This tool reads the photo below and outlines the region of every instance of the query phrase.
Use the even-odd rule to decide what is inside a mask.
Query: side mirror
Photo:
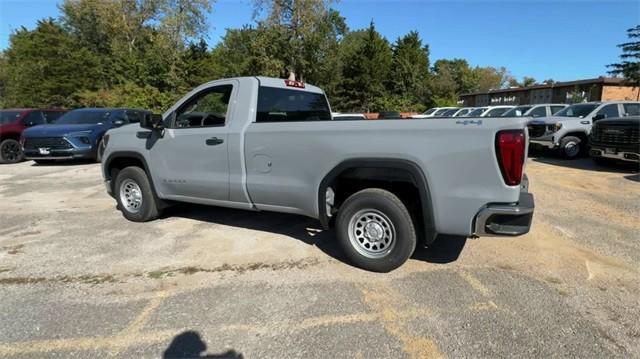
[[[143,116],[140,122],[140,126],[143,128],[151,130],[156,130],[160,131],[164,128],[162,115],[158,114],[145,114],[147,115]]]
[[[603,114],[599,114],[595,115],[592,119],[593,122],[594,120],[594,122],[605,118],[605,115]]]
[[[120,119],[117,119],[113,121],[113,125],[116,127],[119,127],[125,124],[125,121],[124,120],[119,118]]]

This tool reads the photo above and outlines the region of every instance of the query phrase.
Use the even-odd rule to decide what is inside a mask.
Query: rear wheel
[[[406,207],[400,199],[392,193],[381,189],[370,188],[360,191],[350,196],[340,207],[336,221],[337,234],[340,245],[347,256],[353,264],[364,269],[377,272],[388,272],[402,266],[414,252],[416,244],[416,233],[412,219]]]
[[[16,163],[22,161],[24,157],[21,147],[19,142],[13,139],[4,139],[0,144],[0,163]]]
[[[124,217],[131,221],[138,222],[145,222],[155,219],[159,216],[160,212],[153,194],[151,186],[147,176],[144,170],[138,167],[132,166],[125,168],[118,173],[115,184],[115,196],[118,203],[118,206]]]
[[[581,139],[577,137],[573,136],[567,136],[562,138],[560,142],[560,149],[561,153],[565,158],[570,159],[574,159],[579,157],[583,150],[582,146],[583,146]]]

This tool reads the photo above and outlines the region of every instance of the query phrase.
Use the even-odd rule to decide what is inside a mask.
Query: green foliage
[[[611,68],[610,74],[618,76],[623,76],[629,84],[636,86],[640,86],[640,25],[638,25],[627,30],[627,35],[630,41],[625,43],[619,44],[618,47],[622,49],[622,53],[620,56],[622,62],[609,65],[607,66]]]
[[[69,108],[81,106],[126,106],[147,108],[159,112],[166,110],[175,100],[197,85],[219,78],[246,76],[288,77],[293,71],[300,80],[320,86],[326,91],[334,110],[346,112],[357,111],[422,111],[430,105],[455,105],[460,93],[490,90],[506,86],[511,78],[505,68],[472,67],[463,59],[437,60],[430,69],[429,47],[415,30],[400,37],[391,45],[377,30],[372,22],[368,28],[350,32],[343,17],[331,7],[333,0],[253,0],[256,10],[253,23],[238,29],[228,29],[220,42],[211,48],[204,39],[207,31],[206,18],[216,0],[60,0],[60,20],[42,19],[33,31],[21,28],[11,36],[9,49],[0,54],[0,106],[63,106]]]
[[[11,46],[6,52],[6,106],[44,107],[49,106],[62,106],[66,107],[75,105],[74,95],[78,89],[94,89],[99,73],[97,56],[86,48],[78,47],[74,38],[52,19],[40,20],[33,32],[23,28],[14,33],[10,38]]]

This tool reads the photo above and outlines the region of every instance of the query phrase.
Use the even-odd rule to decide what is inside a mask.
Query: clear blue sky
[[[431,49],[431,61],[442,58],[465,58],[473,65],[500,67],[505,65],[515,77],[532,76],[541,81],[545,79],[568,80],[597,77],[606,74],[606,65],[618,60],[619,50],[615,45],[626,41],[625,30],[640,23],[640,0],[609,1],[551,0],[502,0],[484,1],[462,0],[446,1],[424,0],[343,0],[335,6],[346,19],[350,29],[365,28],[372,19],[381,33],[391,41],[411,30],[417,30]],[[59,16],[56,0],[0,0],[0,49],[6,49],[12,31],[22,26],[32,29],[39,18]],[[250,0],[218,0],[209,19],[210,28],[208,42],[212,45],[216,44],[227,28],[235,28],[252,22],[252,8]]]

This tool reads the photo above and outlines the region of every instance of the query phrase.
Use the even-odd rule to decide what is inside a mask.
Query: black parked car
[[[400,113],[401,112],[393,111],[383,111],[378,113],[378,119],[401,119],[402,117]]]
[[[595,162],[600,163],[606,162],[610,160],[619,160],[631,162],[640,163],[640,116],[631,116],[629,117],[623,117],[604,119],[594,122],[590,136],[590,149],[589,153]]]

